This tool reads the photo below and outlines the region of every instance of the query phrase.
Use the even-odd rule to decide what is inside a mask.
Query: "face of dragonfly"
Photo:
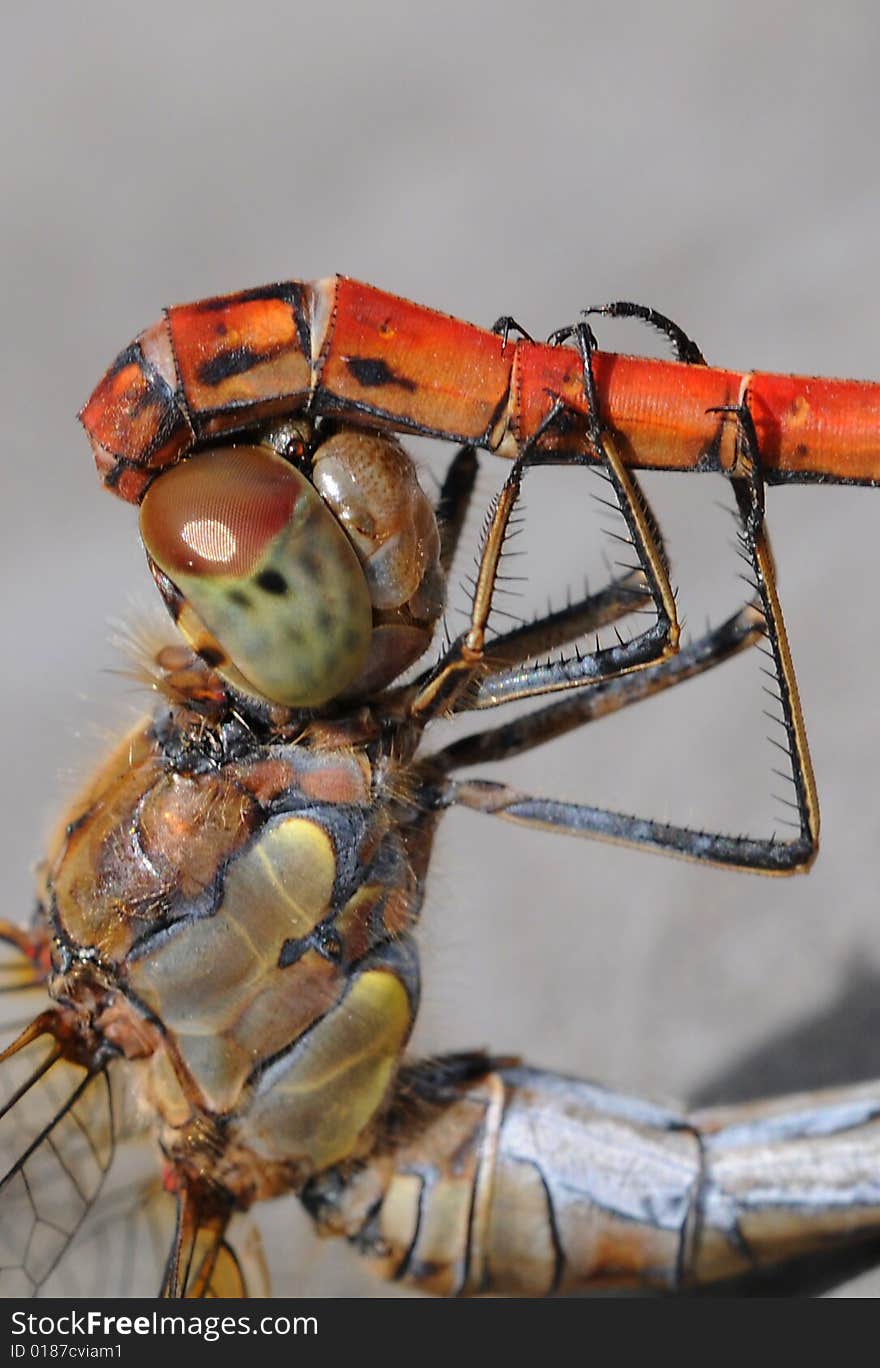
[[[141,533],[156,581],[181,631],[197,652],[229,683],[247,695],[286,707],[317,708],[339,697],[355,698],[384,687],[427,649],[444,600],[438,566],[439,537],[432,512],[407,457],[393,440],[344,430],[320,444],[311,463],[310,477],[270,448],[239,445],[201,452],[155,481],[141,505]]]

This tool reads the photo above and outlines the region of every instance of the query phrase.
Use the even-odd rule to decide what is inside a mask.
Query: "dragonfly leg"
[[[573,642],[650,605],[651,600],[642,570],[632,570],[611,581],[600,590],[569,603],[564,607],[493,638],[486,648],[485,659],[488,676],[503,668],[521,664],[532,658]],[[471,699],[464,699],[464,709],[471,705]]]
[[[625,1287],[671,1292],[776,1268],[802,1256],[854,1246],[880,1233],[880,1185],[864,1178],[880,1165],[880,1084],[874,1083],[688,1115],[564,1076],[474,1055],[469,1077],[464,1056],[429,1063],[404,1069],[385,1144],[356,1171],[331,1171],[312,1181],[301,1196],[322,1233],[346,1236],[388,1278],[443,1295],[503,1294],[540,1296]]]
[[[740,451],[734,489],[740,518],[742,551],[750,566],[757,598],[732,618],[687,647],[680,654],[637,675],[612,680],[502,726],[464,738],[432,758],[445,772],[482,761],[504,759],[710,669],[739,651],[766,638],[766,651],[772,663],[773,697],[780,707],[785,743],[774,741],[788,760],[797,820],[797,834],[789,839],[749,837],[702,831],[577,803],[564,802],[523,794],[507,785],[479,779],[448,782],[442,801],[466,806],[522,824],[658,850],[696,860],[767,873],[783,874],[808,870],[818,850],[820,812],[795,675],[776,586],[773,560],[763,516],[763,490],[757,441],[746,404],[732,411],[738,424]],[[491,688],[489,678],[480,687]]]
[[[676,322],[651,307],[627,301],[615,301],[599,306],[592,306],[583,311],[583,317],[600,316],[615,319],[636,319],[643,322],[666,337],[672,344],[676,359],[686,364],[707,365],[706,361],[700,348]]]
[[[642,608],[650,599],[648,580],[642,570],[633,570],[626,579],[610,585],[594,600],[584,600],[573,609],[550,615],[536,623],[495,638],[487,655],[488,669],[463,698],[461,707],[486,707],[556,689],[576,686],[568,682],[570,669],[561,662],[550,670],[545,665],[503,674],[502,666],[521,665],[531,656],[544,653],[617,620],[626,610],[622,602],[619,611],[606,615],[609,599],[623,590],[634,595],[632,608]],[[706,365],[701,349],[677,323],[653,308],[626,301],[616,301],[584,310],[583,318],[598,314],[605,317],[638,319],[666,336],[672,343],[677,359],[686,364]],[[582,327],[578,340],[584,360],[585,382],[590,399],[589,410],[598,415],[590,358],[594,344],[591,329]],[[576,325],[553,332],[549,340],[554,345],[571,340],[578,332]],[[494,327],[506,337],[513,328],[527,336],[515,319],[501,318]],[[659,531],[652,519],[653,536],[665,566],[666,557]],[[634,493],[650,517],[641,489],[635,484]],[[593,442],[602,441],[601,425],[596,421]],[[566,621],[574,628],[581,622],[580,630],[564,631]]]
[[[634,569],[611,581],[599,592],[588,594],[537,620],[494,637],[485,655],[491,670],[515,665],[591,634],[651,604],[643,571]],[[441,563],[446,574],[450,571],[472,496],[478,469],[478,456],[475,448],[465,445],[458,452],[449,466],[435,511],[441,535]],[[506,321],[513,325],[515,320],[499,320],[499,324]]]
[[[533,338],[514,316],[503,315],[495,321],[490,331],[502,337],[502,347],[505,349],[512,332],[529,342],[534,342]]]
[[[473,495],[478,469],[476,448],[466,445],[460,448],[447,469],[435,511],[441,542],[440,563],[445,574],[449,574]]]
[[[235,1259],[226,1241],[226,1232],[232,1213],[232,1199],[220,1189],[197,1185],[182,1178],[177,1189],[177,1209],[174,1235],[159,1296],[173,1299],[244,1294],[235,1277]],[[217,1291],[217,1283],[229,1279],[228,1291]]]
[[[559,699],[507,722],[460,738],[428,757],[431,767],[447,773],[477,764],[506,760],[702,674],[766,639],[764,615],[756,604],[747,604],[730,617],[698,638],[688,643],[675,655],[647,669],[618,677]]]
[[[666,555],[656,522],[636,479],[624,463],[611,434],[603,429],[597,404],[592,369],[592,338],[586,323],[572,329],[581,357],[589,410],[593,417],[590,436],[626,524],[638,564],[632,573],[639,574],[656,612],[654,624],[630,640],[549,665],[509,671],[505,674],[487,668],[487,629],[498,579],[499,566],[526,470],[537,464],[589,464],[582,458],[539,451],[539,439],[545,429],[562,416],[561,401],[517,460],[496,501],[487,526],[472,600],[470,628],[455,642],[430,674],[416,682],[410,704],[411,715],[425,719],[453,711],[459,700],[472,696],[472,685],[484,675],[491,676],[493,697],[497,703],[593,684],[627,672],[641,669],[677,651],[680,632]],[[496,685],[504,694],[495,698]]]

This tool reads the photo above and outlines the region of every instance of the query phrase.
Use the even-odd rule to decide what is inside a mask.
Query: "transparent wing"
[[[52,1005],[44,985],[48,968],[48,945],[44,935],[0,921],[0,1031],[4,1040],[17,1036],[0,1056],[0,1296],[32,1296],[48,1278],[76,1234],[99,1193],[112,1159],[114,1144],[114,1110],[106,1068],[75,1061],[63,1012]]]
[[[64,1009],[53,1005],[45,989],[46,947],[27,932],[0,920],[0,1040],[16,1037],[0,1057],[0,1296],[112,1297],[155,1294],[167,1279],[175,1254],[179,1294],[194,1297],[269,1296],[267,1272],[258,1230],[250,1219],[225,1207],[189,1206],[183,1226],[177,1221],[177,1202],[158,1180],[159,1154],[144,1132],[149,1120],[132,1108],[123,1063],[91,1062],[75,1047]],[[105,1183],[112,1162],[112,1180]]]
[[[158,1154],[155,1146],[148,1138],[133,1138],[119,1144],[111,1175],[73,1243],[40,1291],[40,1297],[97,1297],[155,1296],[162,1284],[175,1234],[176,1204],[174,1196],[164,1189],[158,1175]],[[235,1214],[215,1253],[213,1274],[208,1277],[203,1257],[194,1261],[200,1291],[186,1294],[210,1297],[260,1297],[269,1295],[267,1274],[258,1229],[249,1217]]]
[[[50,1010],[40,1015],[0,1057],[0,1296],[32,1296],[47,1279],[77,1232],[100,1191],[113,1156],[114,1138],[112,1095],[105,1067],[94,1069],[64,1057],[62,1014]]]

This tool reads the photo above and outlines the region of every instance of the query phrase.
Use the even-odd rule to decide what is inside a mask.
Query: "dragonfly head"
[[[311,479],[267,445],[238,445],[202,450],[155,479],[141,504],[141,533],[156,583],[184,636],[203,659],[231,685],[247,695],[292,708],[318,708],[332,700],[364,697],[385,687],[426,650],[443,605],[437,524],[408,456],[389,438],[342,428],[316,448]]]

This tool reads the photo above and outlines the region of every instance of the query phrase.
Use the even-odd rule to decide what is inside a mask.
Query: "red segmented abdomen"
[[[351,280],[339,278],[334,282],[317,282],[316,291],[333,285],[333,304],[318,356],[316,406],[320,412],[339,412],[346,416],[401,431],[411,431],[495,449],[506,427],[515,345],[504,347],[501,336]]]
[[[79,415],[91,442],[98,470],[106,486],[129,501],[138,502],[157,470],[176,462],[193,446],[195,435],[179,392],[176,369],[164,323],[159,323],[142,333],[111,365]]]
[[[292,281],[175,307],[119,356],[81,413],[105,483],[126,499],[137,502],[156,473],[211,437],[246,430],[259,422],[309,409],[385,429],[469,442],[506,456],[516,455],[562,401],[565,410],[540,438],[542,447],[590,453],[584,434],[587,408],[580,357],[573,348],[514,341],[340,276],[311,283]],[[616,433],[627,464],[642,468],[727,470],[734,462],[736,426],[711,410],[749,400],[769,480],[880,481],[880,385],[865,382],[756,374],[597,352],[593,362],[601,418]]]
[[[106,485],[126,500],[138,502],[157,471],[180,459],[196,444],[215,434],[245,429],[264,419],[297,411],[306,404],[312,387],[310,288],[295,281],[170,308],[164,320],[143,334],[117,358],[79,415],[92,443],[98,469]]]
[[[859,381],[760,374],[747,377],[750,408],[755,420],[763,463],[778,478],[827,478],[833,481],[880,482],[880,384]]]
[[[198,439],[240,429],[276,416],[292,413],[305,406],[312,389],[312,316],[311,287],[298,282],[287,282],[168,309],[167,321],[182,394]]]

